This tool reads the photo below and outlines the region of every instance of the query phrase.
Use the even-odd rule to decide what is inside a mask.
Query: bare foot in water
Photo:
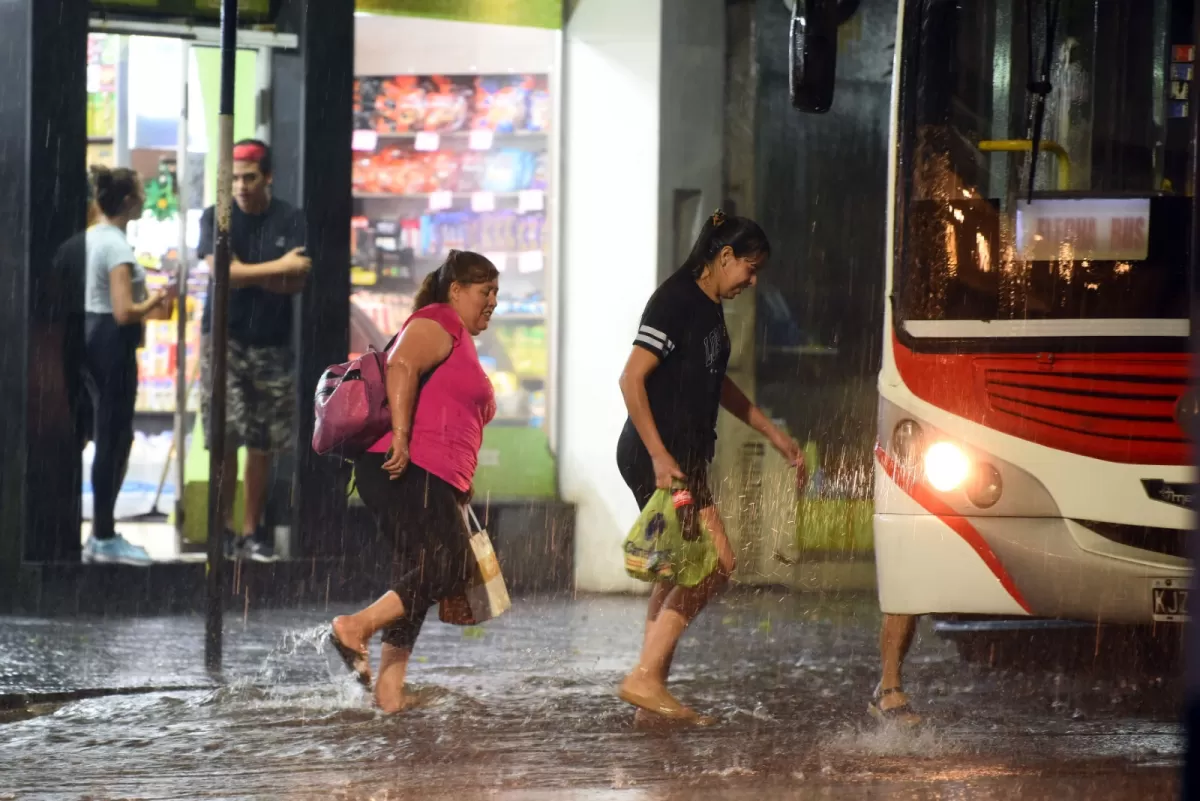
[[[676,719],[667,718],[642,708],[637,708],[633,720],[633,728],[641,730],[657,730],[677,728],[686,725],[684,721]]]
[[[677,721],[698,722],[703,717],[681,703],[670,694],[662,683],[652,678],[642,668],[637,668],[623,681],[618,690],[618,696],[624,701],[662,718]]]
[[[633,729],[647,731],[665,731],[693,727],[705,727],[714,725],[719,721],[714,717],[698,714],[693,718],[668,718],[638,707],[633,718]]]

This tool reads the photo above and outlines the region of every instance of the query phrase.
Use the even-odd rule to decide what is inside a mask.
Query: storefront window
[[[500,270],[500,299],[489,329],[476,338],[481,360],[494,386],[499,414],[486,434],[477,489],[505,496],[554,495],[553,467],[546,433],[550,376],[549,307],[554,271],[552,233],[555,190],[552,177],[555,129],[552,64],[558,33],[535,31],[545,41],[541,72],[518,68],[531,60],[525,48],[532,29],[491,29],[490,62],[469,46],[478,24],[397,17],[360,18],[357,46],[361,52],[380,54],[384,40],[425,42],[415,52],[392,47],[395,57],[360,57],[360,74],[355,84],[352,249],[351,354],[383,347],[411,313],[414,294],[424,276],[439,266],[451,249],[481,252]],[[423,63],[446,71],[420,71]],[[447,42],[444,50],[432,46],[441,37]],[[505,30],[511,30],[512,42],[504,42]]]

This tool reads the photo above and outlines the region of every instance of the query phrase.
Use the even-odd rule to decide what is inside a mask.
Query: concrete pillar
[[[81,461],[69,396],[66,357],[70,332],[83,336],[70,322],[82,312],[82,290],[75,292],[74,275],[57,269],[55,256],[61,244],[84,227],[86,199],[86,0],[10,0],[0,4],[0,188],[0,320],[0,370],[10,379],[0,397],[0,439],[4,444],[0,468],[0,610],[11,601],[21,560],[77,560],[79,552],[79,494]]]
[[[703,219],[722,203],[725,29],[723,0],[579,0],[567,18],[565,36],[564,210],[561,309],[559,476],[564,499],[577,504],[576,587],[584,591],[636,591],[646,586],[625,577],[620,544],[637,515],[636,504],[617,471],[614,448],[626,415],[617,381],[631,348],[642,307],[661,280],[681,262]]]

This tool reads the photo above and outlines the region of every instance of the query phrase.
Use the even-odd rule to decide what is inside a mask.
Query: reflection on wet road
[[[402,716],[381,717],[320,643],[321,627],[333,612],[267,612],[229,621],[225,675],[215,682],[202,671],[202,621],[194,618],[69,621],[0,619],[0,694],[97,688],[174,686],[185,689],[50,703],[0,713],[0,797],[365,799],[760,799],[1145,799],[1173,797],[1182,746],[1177,720],[1178,684],[1153,677],[1072,676],[1036,671],[1014,674],[960,663],[952,647],[925,633],[909,661],[909,685],[931,723],[917,734],[879,729],[864,715],[877,664],[874,600],[771,595],[733,597],[703,615],[680,649],[674,686],[680,698],[722,718],[722,725],[708,730],[634,731],[632,711],[613,698],[612,688],[636,657],[645,602],[635,598],[521,601],[511,614],[481,629],[458,629],[431,622],[422,635],[410,677],[421,703]]]

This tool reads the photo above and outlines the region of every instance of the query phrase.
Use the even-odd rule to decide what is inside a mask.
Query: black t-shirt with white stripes
[[[668,450],[686,472],[703,466],[712,460],[715,448],[716,424],[722,386],[731,352],[730,341],[721,304],[710,299],[697,284],[689,269],[683,268],[674,273],[656,290],[645,307],[633,345],[649,351],[661,359],[661,364],[649,375],[646,384],[651,410],[661,437]],[[637,437],[630,420],[622,437],[631,432]]]

